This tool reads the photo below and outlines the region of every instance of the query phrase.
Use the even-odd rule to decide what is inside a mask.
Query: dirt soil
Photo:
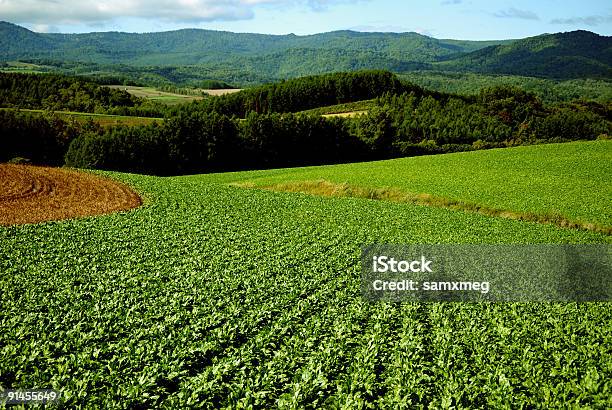
[[[141,205],[142,201],[138,194],[126,185],[113,180],[88,173],[74,170],[24,165],[0,164],[0,225],[8,225],[32,223],[97,215],[132,209]]]

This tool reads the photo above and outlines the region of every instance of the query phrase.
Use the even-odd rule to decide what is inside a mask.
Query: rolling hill
[[[432,62],[442,57],[471,51],[503,42],[450,41],[440,40],[414,33],[365,33],[350,31],[338,31],[305,36],[287,35],[272,35],[191,29],[152,33],[99,32],[79,34],[37,33],[7,22],[0,22],[0,59],[6,61],[25,58],[44,58],[99,63],[120,63],[134,65],[182,65],[203,64],[237,58],[252,58],[294,50],[333,50],[350,54],[356,57],[367,58],[371,55],[380,55],[390,60],[413,62]]]
[[[591,77],[608,78],[612,77],[612,38],[598,35],[587,31],[570,32],[536,36],[516,41],[509,44],[495,45],[481,49],[439,64],[439,68],[486,73],[505,74],[555,78],[570,78]]]
[[[498,74],[507,74],[558,79],[587,78],[612,78],[612,38],[585,31],[549,34],[518,40],[490,41],[472,41],[437,39],[415,33],[368,33],[349,31],[338,31],[304,36],[290,35],[272,35],[191,29],[152,33],[99,32],[79,34],[37,33],[7,22],[0,22],[0,64],[17,60],[38,63],[72,74],[115,75],[120,74],[143,81],[183,83],[187,80],[218,79],[241,84],[258,83],[299,76],[362,69],[384,69],[402,73],[417,70],[438,70]]]

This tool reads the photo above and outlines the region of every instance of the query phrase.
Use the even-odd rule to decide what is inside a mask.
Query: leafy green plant
[[[295,408],[500,407],[609,407],[612,309],[608,303],[570,304],[369,303],[360,296],[360,245],[374,243],[612,243],[611,236],[430,207],[357,198],[330,198],[227,186],[231,182],[301,175],[305,168],[163,178],[114,173],[102,173],[129,183],[147,198],[144,206],[130,212],[76,220],[0,228],[0,386],[15,388],[53,388],[63,392],[62,408],[148,408],[291,407]],[[361,175],[352,167],[355,178],[383,185],[388,173],[371,180],[374,164],[364,164]],[[527,191],[530,202],[546,203],[548,197],[534,184]],[[469,194],[482,201],[494,192],[476,183]],[[395,168],[395,178],[407,178],[414,168]],[[523,148],[502,151],[520,161]],[[463,167],[462,158],[450,157],[448,164]],[[557,145],[559,158],[569,145]],[[506,177],[517,178],[510,168]],[[312,168],[321,174],[328,168]],[[573,157],[565,155],[567,167]]]

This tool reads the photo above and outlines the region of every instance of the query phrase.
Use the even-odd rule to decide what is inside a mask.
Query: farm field
[[[237,88],[228,88],[226,89],[197,89],[200,91],[209,95],[214,96],[219,96],[227,94],[229,94],[241,91],[243,89]]]
[[[0,225],[8,225],[30,223],[110,213],[137,207],[142,203],[137,194],[124,185],[107,178],[101,178],[92,174],[57,168],[8,164],[0,164]]]
[[[169,105],[173,105],[191,102],[196,100],[200,100],[204,98],[203,96],[191,95],[186,95],[157,90],[156,88],[152,87],[125,86],[121,85],[113,85],[109,88],[112,88],[124,90],[137,97],[148,99]],[[219,96],[240,91],[242,89],[196,89],[195,91],[202,92],[212,96]]]
[[[9,72],[32,73],[41,73],[48,72],[51,68],[51,67],[28,63],[17,61],[7,62],[4,66],[0,67],[0,72]]]
[[[317,408],[477,407],[610,407],[612,383],[612,309],[609,303],[562,304],[368,303],[360,297],[360,244],[379,243],[612,243],[611,235],[410,204],[347,197],[339,198],[236,187],[230,183],[249,183],[261,186],[282,182],[324,179],[378,187],[392,186],[444,195],[455,193],[470,201],[488,202],[501,190],[507,196],[494,204],[538,210],[556,206],[564,213],[607,222],[610,210],[598,203],[609,191],[574,197],[554,196],[540,184],[515,177],[519,164],[547,175],[567,175],[568,190],[609,187],[609,141],[543,146],[337,166],[162,178],[118,173],[99,172],[132,185],[144,198],[144,205],[127,213],[31,225],[0,227],[0,340],[0,384],[18,387],[43,386],[62,390],[65,407],[108,408],[260,407]],[[586,170],[575,163],[579,153],[602,160]],[[581,201],[608,211],[601,217],[581,212]],[[478,170],[489,166],[492,180],[478,182]],[[444,181],[432,186],[427,170],[446,176]],[[510,187],[497,183],[505,166]],[[472,180],[457,170],[474,172]]]
[[[430,156],[414,157],[372,162],[227,174],[219,177],[246,186],[305,192],[312,190],[323,192],[315,186],[321,182],[329,182],[328,194],[343,196],[348,195],[351,187],[370,189],[384,195],[386,191],[392,194],[428,194],[438,198],[484,206],[494,209],[536,214],[550,217],[561,216],[571,220],[597,224],[608,227],[612,226],[612,208],[609,203],[612,196],[612,141],[600,141],[537,145]]]
[[[202,96],[186,95],[160,91],[153,87],[124,86],[122,85],[113,85],[108,87],[126,91],[136,97],[148,99],[169,105],[174,105],[193,101],[202,99]]]
[[[104,127],[108,127],[120,125],[131,126],[144,125],[148,125],[154,122],[164,121],[162,118],[143,117],[133,116],[126,116],[80,112],[64,111],[53,111],[54,114],[65,119],[73,119],[80,122],[85,122],[91,120]],[[37,113],[43,114],[47,111],[42,110],[31,109],[18,109],[22,112]],[[0,108],[0,110],[16,110],[12,108]]]

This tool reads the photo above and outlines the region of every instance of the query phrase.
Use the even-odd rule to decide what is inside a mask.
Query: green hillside
[[[131,79],[178,82],[187,77],[192,80],[214,79],[243,84],[336,71],[363,69],[383,69],[399,72],[418,70],[443,70],[486,73],[498,73],[551,78],[612,78],[612,38],[585,31],[578,31],[533,37],[521,40],[485,41],[441,40],[414,33],[366,33],[350,31],[337,31],[306,36],[236,33],[196,29],[151,33],[104,32],[76,34],[36,33],[10,23],[0,22],[0,61],[5,63],[20,60],[81,74],[109,76],[126,75]]]
[[[308,182],[326,181],[336,184],[337,196],[350,195],[350,187],[381,189],[397,193],[427,194],[453,201],[459,201],[517,213],[532,213],[544,216],[562,216],[572,220],[612,227],[612,208],[608,205],[612,194],[612,141],[596,141],[542,145],[397,159],[384,161],[240,173],[219,175],[224,179],[247,186],[308,192],[314,186]],[[333,194],[333,187],[328,191]]]
[[[440,57],[473,50],[502,42],[462,42],[439,40],[414,33],[364,33],[349,31],[339,31],[305,36],[287,35],[272,35],[224,32],[198,29],[187,29],[164,32],[138,34],[134,33],[106,32],[79,34],[36,33],[10,23],[0,22],[0,54],[5,61],[23,58],[39,58],[100,63],[123,63],[133,65],[187,65],[213,63],[239,57],[258,57],[264,54],[272,54],[294,50],[332,50],[340,54],[344,52],[357,56],[380,55],[390,60],[417,62],[431,62]],[[167,55],[173,55],[170,62]]]
[[[545,102],[554,102],[581,99],[593,100],[603,103],[612,102],[612,81],[608,79],[592,79],[588,78],[582,79],[558,80],[544,78],[528,77],[514,75],[443,71],[414,71],[400,74],[400,79],[407,80],[424,88],[441,92],[468,95],[474,95],[479,93],[481,89],[488,87],[502,85],[500,84],[515,86],[536,94]]]
[[[526,38],[509,44],[491,46],[443,63],[439,64],[440,68],[487,73],[510,74],[554,78],[568,78],[591,77],[612,78],[612,38],[598,35],[587,31],[574,31]]]

